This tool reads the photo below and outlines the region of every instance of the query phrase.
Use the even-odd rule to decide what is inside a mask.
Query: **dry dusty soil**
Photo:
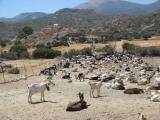
[[[65,80],[61,80],[61,72],[59,72],[57,76],[54,76],[55,86],[51,88],[51,91],[46,91],[45,96],[46,102],[40,103],[40,94],[33,95],[33,100],[34,104],[28,104],[28,91],[27,84],[38,83],[46,79],[46,76],[34,76],[27,79],[29,80],[24,80],[16,82],[4,84],[0,84],[0,120],[137,120],[138,114],[139,112],[144,114],[148,119],[146,120],[160,120],[160,103],[155,103],[146,98],[150,95],[145,94],[135,95],[126,95],[122,91],[107,89],[103,84],[101,93],[101,97],[97,98],[90,98],[89,93],[90,87],[88,84],[88,79],[84,82],[75,81],[72,75],[73,82],[69,83]],[[85,93],[84,94],[85,99],[90,106],[86,109],[76,112],[66,112],[66,107],[69,102],[72,101],[78,100],[77,93],[81,91]],[[133,84],[126,83],[127,87],[137,87],[137,85]]]

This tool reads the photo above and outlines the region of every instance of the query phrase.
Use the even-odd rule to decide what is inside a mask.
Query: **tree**
[[[17,37],[20,39],[25,38],[29,35],[33,34],[33,30],[32,27],[26,26],[24,27],[20,30],[19,29]]]
[[[0,46],[5,47],[7,45],[5,41],[1,40],[0,42]]]

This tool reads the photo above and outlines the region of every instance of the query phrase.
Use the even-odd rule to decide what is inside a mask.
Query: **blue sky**
[[[65,8],[71,8],[81,3],[87,2],[87,0],[0,0],[0,17],[12,17],[18,14],[26,12],[41,12],[52,13],[60,9]],[[141,3],[146,4],[156,1],[157,0],[128,0],[128,1]]]

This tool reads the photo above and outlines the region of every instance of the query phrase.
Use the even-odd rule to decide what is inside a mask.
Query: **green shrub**
[[[92,49],[90,48],[85,48],[81,50],[80,49],[80,53],[83,55],[92,56]]]
[[[36,48],[45,48],[46,47],[45,44],[40,44],[36,45]]]
[[[111,47],[113,46],[107,45],[104,47],[104,50],[106,55],[110,55],[114,54],[114,49]]]
[[[24,45],[18,44],[19,45],[15,45],[11,47],[8,54],[14,54],[17,58],[18,59],[24,58],[28,58],[29,56],[28,50],[27,49]],[[24,54],[25,54],[25,55],[24,56]],[[14,59],[14,58],[13,57],[13,59]]]
[[[15,42],[14,40],[14,45],[22,45],[22,42],[20,40],[16,40]]]
[[[64,57],[69,58],[73,58],[71,57],[75,56],[79,55],[79,51],[74,49],[72,49],[69,51],[64,53]]]
[[[21,44],[16,44],[18,45],[13,45],[7,53],[7,51],[1,52],[0,57],[4,59],[15,60],[16,59],[29,58],[29,54],[26,47],[25,46]]]
[[[33,34],[33,30],[32,27],[26,26],[24,27],[20,30],[18,31],[17,38],[20,39],[25,38],[29,35]]]
[[[71,58],[74,56],[81,55],[93,56],[92,55],[92,49],[90,48],[85,48],[81,50],[70,49],[72,50],[69,51],[64,53],[64,57]]]
[[[96,48],[96,50],[94,51],[99,52],[105,52],[104,48]]]
[[[0,46],[5,47],[7,44],[5,41],[0,41]]]
[[[45,47],[42,47],[38,48],[33,52],[32,57],[37,59],[38,58],[54,58],[61,55],[61,52],[56,50],[53,50]]]

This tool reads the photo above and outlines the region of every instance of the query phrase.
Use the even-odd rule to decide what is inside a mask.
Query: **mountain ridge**
[[[16,23],[25,22],[31,20],[36,19],[47,16],[48,14],[41,12],[28,12],[26,13],[22,13],[18,15],[16,15],[16,16],[12,18],[8,18],[2,17],[0,18],[0,22],[7,22],[10,23],[8,22],[12,23]]]
[[[145,4],[140,4],[132,2],[130,2],[123,0],[98,0],[100,1],[96,0],[88,0],[90,1],[83,4],[81,4],[75,7],[77,9],[92,9],[96,11],[97,13],[105,15],[132,15],[130,16],[135,15],[140,15],[149,13],[159,9],[160,7],[160,0],[157,0],[156,2],[149,4],[143,5]]]

